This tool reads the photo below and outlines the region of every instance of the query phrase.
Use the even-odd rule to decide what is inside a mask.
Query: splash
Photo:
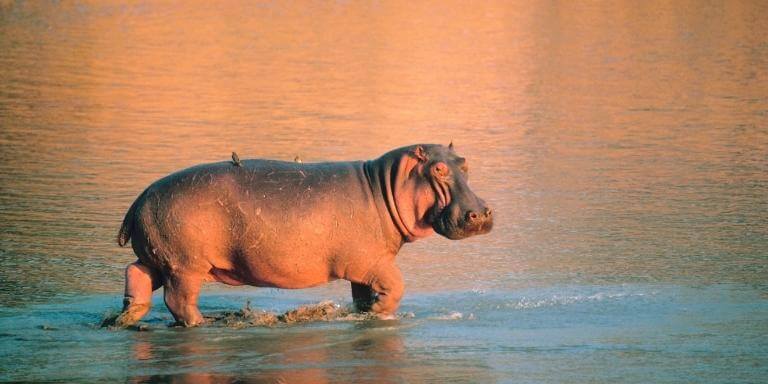
[[[607,293],[600,292],[590,295],[554,295],[548,298],[538,298],[523,297],[517,301],[505,304],[504,306],[515,309],[531,309],[543,307],[558,306],[568,305],[587,302],[598,302],[623,298],[628,297],[642,297],[656,294],[652,292],[648,294],[644,293],[628,293],[624,292],[612,293]]]
[[[253,327],[271,327],[316,322],[345,321],[370,321],[379,319],[376,314],[368,312],[357,312],[353,306],[342,306],[328,300],[319,303],[303,305],[280,314],[261,310],[255,310],[250,307],[250,301],[240,310],[229,312],[223,312],[206,316],[206,326],[223,327],[238,329]],[[396,319],[411,318],[415,316],[411,313],[401,313],[396,315]]]
[[[237,311],[214,314],[206,317],[207,325],[216,326],[220,326],[238,329],[252,327],[269,327],[284,324],[293,324],[320,321],[329,321],[342,316],[349,314],[350,310],[342,307],[331,301],[325,301],[315,304],[304,305],[280,314],[260,310],[252,309],[249,300],[243,308]]]
[[[330,300],[326,300],[318,303],[305,305],[280,313],[266,311],[252,308],[249,300],[240,310],[211,313],[204,315],[205,322],[203,326],[239,329],[254,327],[273,327],[315,322],[348,321],[352,322],[359,321],[371,321],[380,320],[376,314],[371,312],[358,312],[353,305],[342,306]],[[98,327],[113,330],[126,328],[115,325],[115,319],[119,316],[119,312],[110,311],[103,315]],[[406,319],[416,317],[412,312],[396,313],[395,320]],[[150,330],[148,325],[140,323],[127,328],[138,331],[145,331]]]
[[[474,313],[470,313],[467,315],[465,315],[461,312],[456,311],[452,311],[447,314],[431,318],[431,319],[436,320],[475,320],[475,316]]]

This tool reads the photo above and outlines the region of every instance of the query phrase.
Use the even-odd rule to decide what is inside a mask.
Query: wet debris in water
[[[313,321],[326,321],[334,319],[341,312],[345,311],[331,301],[324,301],[314,305],[305,305],[293,310],[288,311],[278,317],[278,320],[287,324],[298,323]]]
[[[241,329],[253,327],[275,327],[314,322],[347,321],[374,321],[379,320],[376,314],[368,312],[356,312],[352,306],[343,307],[329,300],[318,303],[303,305],[280,314],[252,308],[249,300],[244,307],[235,311],[226,311],[204,315],[205,321],[205,326],[214,327],[223,327],[237,329]],[[126,328],[115,326],[115,320],[119,314],[111,312],[104,315],[99,327],[111,329],[128,329],[136,331],[148,331],[152,329],[148,326],[142,323]],[[397,319],[406,319],[415,317],[412,312],[396,314]]]
[[[102,317],[102,319],[99,325],[99,328],[111,328],[115,327],[116,329],[115,324],[117,319],[120,314],[120,312],[114,312],[110,311],[105,313]]]
[[[341,306],[329,300],[314,304],[307,304],[280,314],[273,313],[260,310],[254,310],[250,308],[250,302],[247,302],[243,309],[232,312],[225,312],[206,317],[208,326],[221,326],[238,329],[259,326],[266,327],[281,326],[314,322],[345,321],[363,321],[380,320],[376,314],[368,312],[361,313],[354,310],[352,306],[346,307]],[[409,312],[396,315],[398,319],[413,318],[414,314]]]
[[[272,326],[276,324],[278,320],[276,315],[262,310],[254,310],[250,308],[250,300],[242,309],[232,312],[227,311],[210,316],[205,316],[206,323],[210,325],[219,325],[237,329],[258,326]]]
[[[317,304],[304,305],[281,314],[277,314],[260,310],[251,309],[249,301],[241,310],[230,312],[224,312],[206,317],[208,324],[215,326],[223,326],[237,329],[258,326],[265,326],[269,327],[284,324],[293,324],[310,322],[315,321],[329,321],[348,314],[349,310],[342,308],[331,301],[324,301]]]

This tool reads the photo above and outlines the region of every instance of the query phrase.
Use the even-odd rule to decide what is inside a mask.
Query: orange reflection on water
[[[768,138],[765,121],[767,80],[765,51],[767,10],[758,2],[743,1],[704,5],[694,2],[560,4],[514,2],[418,4],[400,2],[304,4],[233,2],[227,6],[206,3],[113,5],[99,2],[3,3],[0,7],[0,192],[0,240],[5,268],[0,271],[2,301],[16,303],[57,292],[114,291],[120,288],[121,269],[134,258],[129,251],[114,248],[114,236],[128,204],[147,184],[173,171],[202,162],[226,160],[233,149],[242,156],[311,161],[367,159],[407,143],[456,141],[459,152],[470,159],[473,189],[499,212],[493,234],[457,243],[434,239],[406,247],[399,258],[410,290],[472,289],[477,284],[508,288],[539,276],[608,276],[617,280],[694,278],[763,281],[766,273],[760,258],[765,239]]]

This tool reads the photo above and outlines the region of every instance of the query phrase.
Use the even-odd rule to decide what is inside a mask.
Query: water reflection
[[[134,376],[129,380],[134,383],[155,382],[225,382],[270,383],[393,382],[425,379],[436,375],[429,366],[429,356],[415,356],[409,352],[398,329],[399,324],[366,322],[336,329],[325,327],[224,332],[220,329],[215,331],[215,338],[210,330],[199,330],[174,334],[172,338],[162,332],[142,332],[135,334],[133,344],[134,360],[131,364],[133,372],[152,372]],[[438,377],[465,377],[468,373],[465,367],[440,366]],[[479,368],[474,377],[488,377]]]

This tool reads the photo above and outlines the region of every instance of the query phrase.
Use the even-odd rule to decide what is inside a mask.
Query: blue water
[[[220,327],[185,329],[167,327],[172,318],[159,299],[147,319],[148,331],[110,331],[97,328],[105,311],[116,307],[113,295],[93,295],[55,304],[34,305],[23,312],[5,308],[0,313],[0,367],[2,380],[49,380],[52,374],[61,381],[87,381],[99,379],[139,381],[168,380],[194,381],[209,377],[217,380],[312,382],[513,382],[520,383],[599,382],[660,383],[687,382],[759,383],[768,375],[768,301],[758,293],[737,285],[723,284],[692,287],[669,285],[626,284],[601,286],[565,286],[492,292],[474,291],[411,295],[404,301],[399,321],[336,321],[239,329]],[[261,309],[278,312],[316,301],[311,291],[251,291],[205,295],[201,300],[203,314],[240,308],[249,300]],[[339,296],[338,304],[349,303]]]

